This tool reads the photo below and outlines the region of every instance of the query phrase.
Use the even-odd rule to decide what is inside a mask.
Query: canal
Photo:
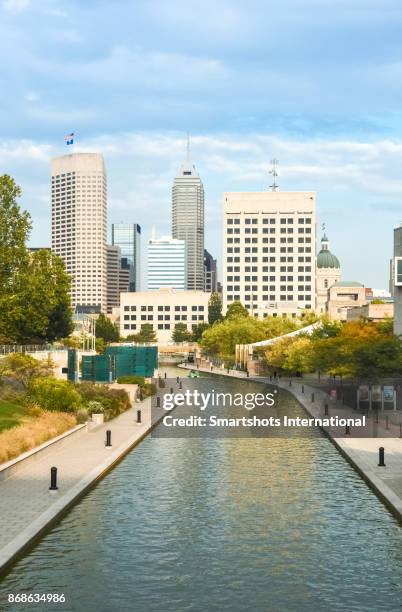
[[[224,439],[215,437],[164,439],[150,436],[141,443],[47,534],[4,578],[0,587],[0,610],[42,610],[166,612],[251,611],[256,612],[303,611],[394,611],[402,609],[402,528],[328,440],[311,432],[289,438],[265,438],[257,436]],[[37,606],[33,604],[5,604],[7,593],[65,593],[67,603]],[[216,377],[216,388],[225,391],[241,390],[243,382]],[[305,416],[303,410],[291,394],[286,394],[287,411]],[[262,390],[259,384],[248,382],[248,389]],[[201,386],[204,381],[191,381]]]

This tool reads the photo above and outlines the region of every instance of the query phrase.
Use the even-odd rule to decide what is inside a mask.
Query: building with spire
[[[193,290],[204,290],[204,188],[200,177],[190,159],[190,144],[187,140],[187,155],[174,180],[172,191],[172,237],[177,240],[184,240],[186,248],[186,289]]]
[[[329,249],[329,240],[324,232],[321,242],[321,249],[317,255],[316,280],[317,295],[316,300],[316,310],[319,314],[327,312],[328,293],[331,286],[340,281],[341,273],[340,263],[338,259]]]

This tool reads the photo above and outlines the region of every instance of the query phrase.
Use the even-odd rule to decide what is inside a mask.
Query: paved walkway
[[[149,432],[151,428],[163,415],[165,411],[153,409],[153,420],[151,424],[151,397],[143,402],[138,403],[115,419],[77,436],[73,435],[61,445],[55,444],[51,451],[47,451],[46,456],[26,463],[26,467],[21,469],[6,480],[0,482],[0,570],[5,569],[20,551],[52,522],[64,509],[70,505],[116,462]],[[49,492],[50,476],[50,469],[53,465],[58,468],[58,492]],[[105,448],[106,429],[112,431],[112,449]],[[136,422],[139,408],[141,412],[141,424]]]
[[[377,425],[374,414],[370,419],[369,432],[375,431],[376,437],[365,437],[368,430],[360,431],[356,428],[351,430],[351,435],[346,436],[344,430],[334,427],[325,429],[327,434],[340,451],[344,454],[362,476],[395,514],[402,520],[402,439],[398,437],[400,432],[399,424],[394,426],[390,424],[387,430],[384,417]],[[328,403],[329,411],[329,416],[337,414],[343,418],[352,417],[357,418],[358,413],[348,406],[342,406],[338,403],[331,408],[331,399],[328,394],[316,387],[305,384],[301,378],[296,383],[294,379],[289,387],[289,379],[281,379],[271,380],[265,377],[251,377],[247,379],[277,386],[287,390],[294,395],[312,417],[324,417],[324,406]],[[240,378],[247,378],[246,373],[238,370],[227,370],[216,367],[200,367],[181,365],[187,369],[196,369],[208,373]],[[379,458],[379,447],[383,447],[385,451],[385,467],[378,466]],[[314,392],[314,402],[310,401]]]

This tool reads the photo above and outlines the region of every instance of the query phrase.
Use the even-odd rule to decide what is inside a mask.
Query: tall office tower
[[[183,290],[186,288],[186,245],[184,240],[180,240],[165,236],[158,239],[154,238],[150,239],[148,243],[148,281],[147,286],[148,290],[158,290],[163,287],[166,287]]]
[[[107,230],[107,192],[106,175],[103,156],[97,153],[75,153],[53,159],[51,163],[52,179],[52,251],[63,259],[66,269],[72,280],[71,295],[72,306],[78,310],[89,308],[106,312],[107,300],[106,276],[107,272],[106,252]]]
[[[121,251],[121,257],[126,260],[125,265],[129,264],[130,268],[130,278],[129,291],[136,291],[140,290],[140,261],[141,239],[141,227],[135,223],[114,223],[112,226],[112,244],[120,247]]]
[[[217,292],[217,260],[204,248],[204,291],[213,292]]]
[[[229,193],[224,194],[223,307],[225,312],[231,302],[239,300],[249,309],[250,313],[261,318],[271,315],[295,317],[305,309],[315,309],[316,293],[316,211],[315,192],[275,192]]]
[[[202,182],[194,166],[191,162],[188,144],[187,149],[187,158],[180,168],[174,180],[172,191],[172,235],[174,239],[184,240],[186,244],[186,265],[187,269],[186,288],[190,290],[204,290],[204,190]]]

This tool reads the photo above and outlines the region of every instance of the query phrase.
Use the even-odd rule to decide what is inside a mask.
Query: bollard
[[[161,398],[158,396],[156,399],[156,407],[159,408],[160,408],[161,402]]]
[[[314,393],[311,393],[311,402],[314,403],[315,399]]]
[[[304,395],[304,385],[302,385],[301,390],[301,391]]]
[[[350,427],[351,426],[347,425],[345,427],[345,435],[350,435]]]
[[[106,430],[106,441],[105,445],[106,447],[110,447],[112,446],[111,441],[111,430]]]
[[[179,385],[179,389],[182,389],[182,381],[180,381]]]
[[[390,417],[386,416],[386,429],[389,430],[389,418]]]
[[[379,461],[378,466],[381,467],[385,467],[385,460],[384,462],[385,456],[385,452],[384,447],[380,447],[379,450]]]
[[[326,416],[328,416],[329,412],[328,407],[328,403],[325,403],[324,410],[325,417]]]
[[[140,423],[141,423],[141,410],[137,410],[137,421],[135,422]]]
[[[247,377],[251,376],[250,375],[248,370],[247,373]]]
[[[179,383],[179,376],[176,377],[176,382]]]
[[[167,378],[167,374],[165,371],[164,376],[165,380]]]
[[[57,483],[57,467],[51,467],[50,472],[50,485],[49,490],[52,491],[58,490]]]
[[[173,394],[174,391],[172,386],[170,389],[170,394]]]

